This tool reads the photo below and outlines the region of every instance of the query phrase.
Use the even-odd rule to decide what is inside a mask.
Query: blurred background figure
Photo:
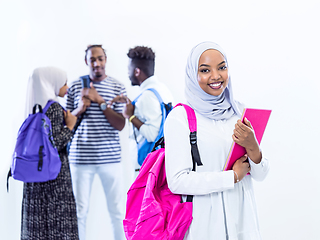
[[[139,86],[139,95],[134,101],[134,106],[128,97],[122,95],[117,97],[110,102],[111,106],[113,102],[121,102],[126,103],[123,113],[123,116],[129,120],[130,124],[130,155],[134,168],[134,175],[136,178],[142,163],[142,159],[138,159],[139,146],[146,141],[149,142],[154,142],[159,132],[160,126],[162,122],[162,113],[159,101],[155,93],[147,89],[154,89],[160,96],[164,103],[173,103],[173,98],[171,93],[165,85],[154,76],[155,66],[155,54],[151,48],[144,46],[137,46],[128,50],[127,56],[129,57],[128,72],[129,77],[132,86]]]
[[[108,109],[106,102],[121,94],[126,95],[126,91],[123,84],[111,77],[106,75],[105,68],[107,57],[102,45],[89,45],[85,52],[85,62],[89,69],[90,86],[83,88],[80,78],[72,83],[67,96],[67,109],[71,111],[75,116],[82,116],[82,120],[77,129],[71,142],[69,154],[72,177],[73,188],[77,205],[77,211],[79,226],[79,236],[81,240],[86,239],[86,221],[89,208],[89,203],[92,184],[95,175],[99,175],[104,191],[107,205],[112,222],[114,237],[116,240],[120,240],[124,239],[124,233],[122,223],[124,216],[124,206],[122,206],[122,182],[121,151],[119,139],[119,133],[125,125],[125,119],[121,113],[125,104],[117,103]]]
[[[21,239],[26,240],[70,239],[71,240],[78,240],[78,231],[76,209],[75,199],[72,190],[72,186],[68,158],[66,147],[72,136],[72,130],[76,122],[77,118],[68,111],[66,113],[58,101],[57,97],[64,97],[68,89],[66,72],[54,67],[42,67],[34,70],[28,82],[27,102],[26,113],[31,115],[34,104],[40,104],[43,109],[49,100],[57,101],[48,108],[46,114],[51,122],[53,139],[60,156],[61,162],[61,169],[56,179],[45,182],[28,183],[24,183],[22,206],[22,210]]]

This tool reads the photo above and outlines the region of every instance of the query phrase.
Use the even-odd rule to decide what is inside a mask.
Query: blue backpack
[[[55,101],[49,100],[44,109],[37,103],[33,108],[33,114],[29,114],[19,129],[11,167],[8,174],[8,179],[11,175],[14,179],[26,182],[45,182],[51,180],[56,179],[60,171],[61,165],[61,161],[53,139],[50,119],[45,114],[48,109]],[[35,111],[39,108],[38,112]]]
[[[154,89],[152,88],[148,88],[150,89],[145,89],[151,91],[155,94],[159,101],[162,113],[162,120],[160,126],[159,132],[154,142],[148,142],[145,138],[145,140],[139,143],[137,141],[138,157],[138,162],[140,166],[141,166],[148,153],[150,153],[154,146],[157,141],[162,137],[163,137],[163,128],[165,120],[167,116],[172,109],[172,103],[165,104],[162,99],[158,92]],[[142,93],[131,102],[134,106],[135,104]]]

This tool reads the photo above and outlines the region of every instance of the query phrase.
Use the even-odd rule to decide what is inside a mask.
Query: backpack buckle
[[[195,131],[193,132],[191,132],[189,138],[190,136],[190,142],[193,146],[194,145],[197,143],[197,138],[196,133],[198,132]]]

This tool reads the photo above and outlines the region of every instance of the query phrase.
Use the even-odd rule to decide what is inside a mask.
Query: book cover
[[[260,145],[262,137],[269,119],[271,112],[271,110],[260,109],[246,108],[245,108],[242,115],[241,120],[243,123],[244,118],[247,118],[250,122],[252,126],[255,133],[255,135],[259,145]],[[238,160],[241,157],[246,154],[246,152],[245,148],[233,142],[224,167],[223,171],[231,170],[233,165],[237,159]]]

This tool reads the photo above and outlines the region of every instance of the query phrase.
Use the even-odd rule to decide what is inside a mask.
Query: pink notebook
[[[245,117],[250,121],[253,128],[255,132],[256,138],[259,144],[260,144],[262,137],[271,113],[271,110],[245,108],[241,118],[242,123]],[[223,171],[231,170],[233,165],[235,161],[241,157],[246,154],[246,152],[245,148],[233,142],[226,162]]]

